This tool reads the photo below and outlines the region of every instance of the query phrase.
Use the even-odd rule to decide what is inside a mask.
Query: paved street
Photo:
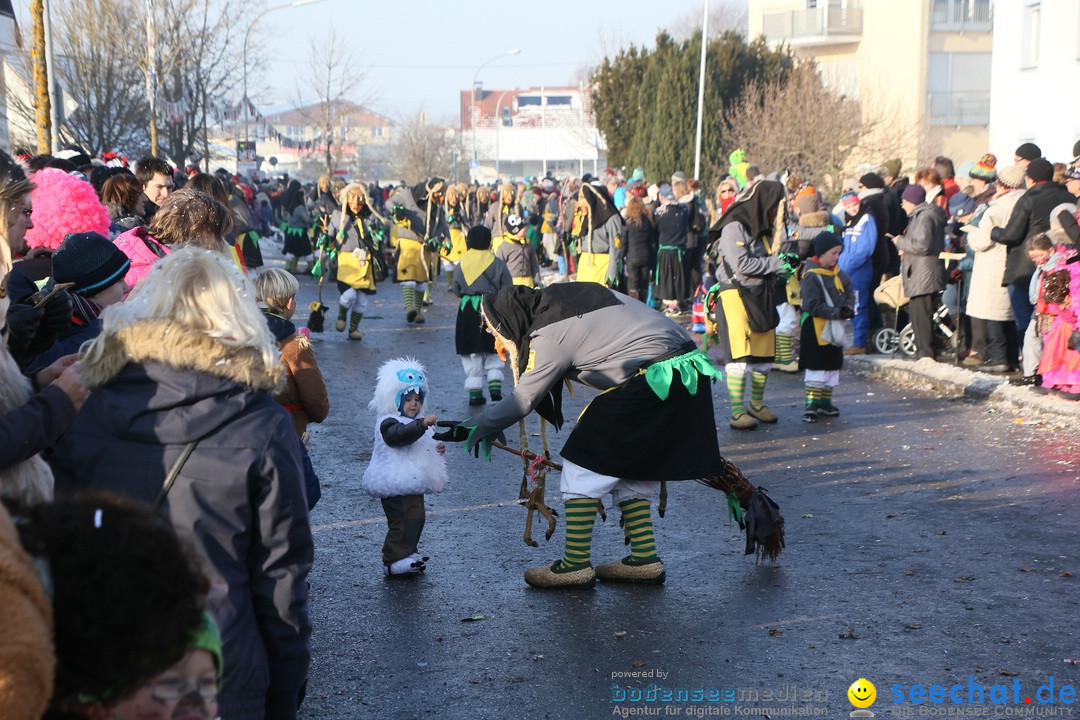
[[[329,420],[313,429],[311,450],[325,493],[312,515],[317,557],[311,574],[314,654],[304,718],[595,718],[644,714],[689,717],[760,712],[838,717],[852,710],[846,688],[861,676],[877,685],[877,715],[918,709],[893,703],[892,685],[933,685],[974,684],[1022,686],[1020,702],[1053,676],[1057,685],[1080,682],[1080,668],[1062,662],[1080,656],[1076,625],[1080,568],[1076,550],[1080,436],[1038,424],[1024,424],[987,404],[931,396],[845,374],[834,400],[844,413],[832,424],[803,424],[801,376],[771,375],[766,398],[782,421],[747,434],[727,428],[725,391],[714,384],[721,450],[779,502],[787,522],[788,548],[777,565],[754,566],[718,492],[693,482],[673,483],[667,516],[656,523],[658,549],[667,566],[667,584],[657,588],[604,586],[583,593],[539,592],[524,585],[522,572],[561,555],[562,527],[536,550],[521,542],[526,512],[516,504],[521,461],[498,450],[490,465],[449,446],[450,483],[443,493],[428,497],[428,520],[420,549],[432,558],[422,579],[387,582],[379,554],[386,524],[379,503],[357,487],[372,448],[373,414],[367,410],[375,369],[384,358],[411,353],[428,367],[432,391],[426,411],[453,420],[468,415],[460,363],[453,353],[454,302],[441,279],[425,326],[406,326],[399,288],[384,282],[363,322],[364,341],[350,343],[333,331],[336,291],[328,289],[328,331],[314,341],[334,405]],[[616,511],[596,524],[594,563],[626,555]],[[592,394],[579,388],[565,415],[572,419]],[[300,307],[314,297],[314,280],[304,278]],[[548,495],[557,508],[558,474],[551,474]],[[570,427],[550,437],[554,451],[562,445]]]

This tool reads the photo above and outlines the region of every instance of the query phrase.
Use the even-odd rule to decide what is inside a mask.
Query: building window
[[[989,119],[991,53],[928,53],[928,85],[930,121],[932,125],[945,126],[987,126]]]
[[[570,95],[548,95],[546,98],[546,104],[549,106],[553,106],[570,107],[572,104],[572,100]]]
[[[1023,9],[1021,62],[1021,69],[1035,68],[1038,64],[1039,54],[1040,22],[1040,2],[1029,2]]]
[[[374,138],[381,138],[383,135],[383,126],[373,126],[371,129],[371,136]]]
[[[992,30],[992,10],[990,0],[934,0],[931,11],[931,30],[949,32],[980,31],[988,32]]]
[[[501,115],[500,119],[502,127],[508,127],[512,125],[512,121],[511,108],[508,106],[503,106],[501,109]]]
[[[529,96],[519,95],[517,99],[519,108],[531,106],[540,107],[541,105],[541,96],[538,95],[534,96]]]

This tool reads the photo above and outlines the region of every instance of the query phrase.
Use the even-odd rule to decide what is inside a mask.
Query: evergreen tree
[[[593,76],[593,106],[597,125],[607,138],[609,163],[614,166],[642,166],[650,178],[664,179],[674,170],[693,171],[701,33],[679,42],[663,31],[657,37],[654,51],[631,46],[613,58],[606,58]],[[709,41],[706,65],[703,132],[703,177],[710,178],[727,167],[727,155],[733,148],[724,148],[725,116],[750,82],[786,82],[795,63],[791,52],[781,49],[771,50],[762,38],[748,43],[736,32],[727,32]]]

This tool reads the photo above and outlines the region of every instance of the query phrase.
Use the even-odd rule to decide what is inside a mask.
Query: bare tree
[[[331,29],[323,39],[312,38],[309,48],[309,64],[306,88],[297,87],[296,106],[309,125],[317,128],[317,136],[311,147],[324,153],[325,174],[332,175],[336,164],[342,161],[341,142],[335,150],[334,144],[335,134],[341,135],[342,119],[360,108],[355,96],[363,84],[364,74],[358,70],[359,66],[358,58],[352,50],[353,45]],[[313,91],[317,96],[318,102],[313,105],[306,105],[301,99]]]
[[[748,0],[710,0],[708,24],[709,38],[716,38],[728,31],[733,31],[745,37],[748,32]],[[702,25],[702,7],[688,12],[668,25],[668,31],[674,39],[683,40],[688,39],[699,33]]]
[[[131,17],[138,16],[139,8],[135,0],[85,0],[61,4],[56,17],[53,34],[56,50],[56,70],[59,83],[78,105],[78,109],[62,123],[65,137],[76,142],[95,154],[104,150],[129,150],[145,147],[149,112],[143,73],[132,57],[146,46],[134,39],[129,30]]]
[[[748,162],[758,165],[765,171],[797,171],[815,180],[826,196],[839,190],[842,175],[854,165],[853,152],[871,129],[862,117],[859,103],[826,89],[812,63],[800,67],[786,83],[779,81],[749,83],[727,116],[725,137],[732,147],[744,148]]]
[[[207,134],[208,116],[212,108],[224,105],[241,80],[236,70],[241,60],[243,35],[232,31],[237,18],[252,14],[256,0],[172,0],[182,6],[177,38],[168,38],[169,45],[176,47],[177,60],[172,73],[163,83],[162,96],[170,113],[163,118],[167,153],[178,163],[202,146],[202,156],[210,158]]]
[[[445,178],[460,177],[466,175],[462,163],[465,155],[460,136],[448,128],[429,124],[425,113],[421,107],[413,116],[402,120],[395,126],[395,139],[392,159],[394,175],[412,184],[435,175]]]

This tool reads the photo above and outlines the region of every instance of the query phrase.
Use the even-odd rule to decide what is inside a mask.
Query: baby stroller
[[[892,316],[891,328],[888,324],[875,332],[872,339],[875,350],[882,354],[894,354],[898,349],[906,356],[913,357],[917,350],[913,326],[907,321],[906,312],[902,312],[909,300],[903,291],[901,278],[897,276],[884,281],[874,292],[874,300],[881,308],[883,317]],[[946,304],[941,304],[931,317],[938,352],[956,351],[957,335],[954,321]],[[902,328],[898,330],[902,314],[906,323]]]

